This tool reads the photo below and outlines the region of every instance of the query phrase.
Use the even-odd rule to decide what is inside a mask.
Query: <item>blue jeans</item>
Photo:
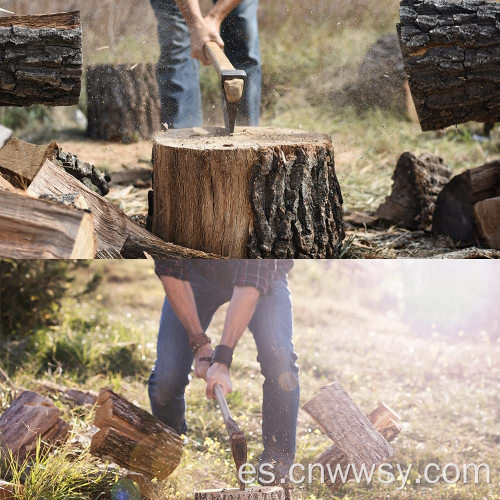
[[[275,461],[288,467],[293,463],[296,447],[296,432],[299,401],[299,388],[297,359],[292,342],[292,305],[287,280],[275,280],[269,293],[260,298],[249,326],[256,343],[261,371],[264,377],[262,415],[262,429],[264,452],[259,459],[267,463]],[[185,392],[193,362],[193,354],[190,348],[186,331],[176,316],[167,300],[165,300],[160,323],[157,348],[157,359],[149,380],[149,393],[153,414],[180,434],[187,433]],[[199,315],[203,328],[207,328],[216,310],[231,298],[233,288],[222,288],[200,275],[192,273],[190,282],[193,290]],[[238,355],[238,347],[234,355]]]
[[[160,48],[160,57],[157,68],[157,76],[160,92],[162,111],[162,123],[167,123],[170,128],[188,128],[202,125],[203,121],[199,80],[199,62],[190,57],[190,35],[185,21],[174,0],[150,0],[158,21],[158,33]],[[236,68],[245,70],[248,77],[246,87],[238,113],[237,124],[254,126],[258,126],[260,115],[261,81],[260,50],[257,15],[258,0],[243,0],[224,20],[221,27],[221,36],[225,44],[226,55]]]

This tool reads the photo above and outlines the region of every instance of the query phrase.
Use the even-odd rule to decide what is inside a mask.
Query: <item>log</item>
[[[144,410],[139,408],[108,389],[102,389],[97,400],[98,407],[95,414],[94,425],[100,429],[92,438],[90,452],[96,456],[112,461],[120,466],[143,475],[150,479],[164,480],[172,473],[179,464],[182,453],[182,440],[174,431],[159,420]]]
[[[44,446],[49,446],[59,444],[65,440],[68,434],[69,428],[68,424],[60,418],[61,412],[50,400],[32,391],[23,391],[13,402],[0,418],[0,446],[2,453],[8,456],[10,452],[18,461],[22,461],[27,457],[32,455],[36,450],[38,437]]]
[[[94,231],[93,217],[88,211],[82,210],[45,200],[36,199],[22,194],[0,190],[0,233],[2,237],[0,241],[0,256],[5,258],[26,259],[54,258],[59,259],[83,259],[94,258],[97,251],[97,242]]]
[[[153,64],[136,64],[132,66],[124,64],[114,66],[108,65],[89,66],[87,73],[88,117],[88,136],[94,139],[110,141],[133,142],[139,139],[148,139],[157,131],[161,129],[161,107],[155,69]]]
[[[350,463],[359,467],[363,464],[369,468],[373,465],[377,465],[394,455],[395,451],[370,421],[359,409],[338,383],[334,383],[322,388],[319,393],[308,402],[303,407],[314,419],[325,433],[348,458]]]
[[[81,88],[82,60],[82,31],[80,23],[80,15],[78,11],[49,15],[0,17],[0,105],[9,106],[29,106],[33,104],[59,105],[66,106],[78,104]]]
[[[140,492],[141,497],[148,499],[157,499],[161,495],[160,491],[163,483],[157,481],[153,482],[148,479],[144,475],[132,472],[128,472],[123,479],[134,482]]]
[[[69,193],[79,193],[83,195],[93,216],[96,235],[98,252],[116,252],[121,253],[128,237],[131,236],[132,243],[126,244],[125,253],[129,255],[133,253],[138,256],[133,258],[144,258],[144,251],[148,252],[150,246],[155,246],[158,250],[151,250],[154,255],[163,255],[163,258],[211,258],[202,252],[194,252],[182,247],[164,242],[139,226],[133,223],[121,210],[59,167],[55,166],[53,162],[47,160],[27,189],[27,193],[33,196],[41,196],[49,194],[58,196]]]
[[[444,187],[437,199],[433,218],[432,231],[436,234],[449,235],[455,242],[467,245],[480,245],[480,234],[474,216],[474,205],[483,200],[500,196],[500,160],[495,160],[479,167],[468,170],[452,178],[450,182]]]
[[[437,156],[425,153],[417,157],[409,152],[404,152],[399,159],[392,178],[394,182],[391,193],[378,208],[376,214],[380,220],[412,230],[430,230],[432,226],[432,217],[437,197],[452,175],[451,169],[444,163],[443,159]]]
[[[335,172],[333,147],[330,136],[286,129],[239,127],[233,136],[222,135],[222,128],[200,128],[172,130],[156,135],[153,148],[154,194],[153,232],[161,238],[183,246],[232,258],[324,258],[337,257],[344,237],[342,198]]]
[[[282,487],[272,486],[259,486],[255,487],[248,487],[242,492],[239,488],[217,489],[207,490],[195,492],[195,500],[285,500],[285,492]]]
[[[322,465],[325,471],[325,483],[333,493],[343,485],[342,478],[337,475],[336,481],[332,483],[328,469],[334,474],[339,465],[344,474],[347,472],[350,460],[347,456],[337,445],[333,444],[330,448],[323,452],[315,462]],[[401,418],[394,412],[383,402],[379,402],[377,408],[368,415],[368,418],[380,434],[389,442],[393,441],[399,434],[401,429],[399,423]],[[354,475],[351,470],[347,476],[347,480],[353,479]],[[329,418],[336,418],[332,414]]]
[[[6,143],[11,139],[13,132],[12,130],[0,124],[0,149],[3,148]]]
[[[436,259],[500,259],[500,251],[496,250],[488,249],[483,249],[475,247],[472,247],[463,249],[444,253],[440,253],[431,257],[431,258]]]
[[[24,487],[20,484],[16,484],[0,480],[0,500],[15,500],[15,499],[23,496],[25,491]]]
[[[483,200],[474,205],[474,214],[476,225],[477,225],[481,241],[489,248],[493,249],[500,250],[500,197]]]
[[[38,392],[56,395],[62,400],[70,403],[75,406],[83,406],[87,405],[92,406],[97,402],[98,393],[94,391],[82,391],[77,389],[73,389],[48,381],[44,381],[36,380],[37,388]]]
[[[400,6],[400,23],[397,27],[406,71],[422,130],[434,130],[474,120],[480,122],[495,122],[500,120],[500,3],[495,0],[402,0]]]

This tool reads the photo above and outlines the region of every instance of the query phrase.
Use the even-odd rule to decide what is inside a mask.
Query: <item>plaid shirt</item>
[[[202,259],[184,260],[155,260],[155,271],[158,276],[170,276],[185,281],[189,281],[191,271],[199,273],[209,280],[213,280],[224,286],[249,286],[258,289],[261,294],[266,295],[273,281],[285,277],[293,266],[293,260],[270,259],[262,260],[206,260]]]

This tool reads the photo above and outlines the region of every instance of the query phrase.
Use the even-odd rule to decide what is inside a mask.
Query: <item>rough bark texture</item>
[[[483,200],[500,196],[500,159],[476,168],[468,170],[454,177],[443,189],[437,199],[433,219],[432,229],[434,233],[448,235],[457,243],[479,245],[481,240],[474,216],[474,205]]]
[[[395,452],[385,439],[376,429],[366,416],[360,411],[351,399],[338,383],[334,383],[322,388],[320,392],[304,405],[303,409],[311,415],[321,428],[346,456],[350,463],[359,467],[364,464],[368,467],[379,464],[392,456]]]
[[[94,258],[97,251],[97,246],[92,215],[86,211],[45,200],[32,198],[23,194],[0,190],[0,232],[2,236],[0,240],[0,257],[20,259],[54,258],[61,259],[83,259]]]
[[[405,67],[422,130],[433,130],[469,121],[494,122],[500,120],[500,2],[492,0],[402,0],[400,10],[401,23],[398,28]]]
[[[437,196],[450,179],[452,175],[452,171],[443,161],[440,157],[425,153],[417,157],[413,153],[406,152],[400,157],[392,178],[394,182],[391,194],[378,208],[377,215],[383,221],[413,230],[421,229],[426,230],[431,228],[434,209]]]
[[[156,478],[160,480],[166,479],[175,469],[179,464],[182,453],[182,440],[175,432],[155,417],[107,389],[102,389],[97,400],[98,406],[93,424],[101,430],[93,436],[90,450],[92,454],[109,460],[132,471],[145,475],[149,479]]]
[[[28,106],[33,104],[60,105],[73,105],[78,104],[81,88],[82,60],[82,32],[79,12],[37,16],[16,16],[0,18],[0,105],[15,106]]]
[[[69,429],[68,424],[58,417],[62,414],[50,400],[34,392],[24,390],[13,402],[0,418],[0,443],[2,451],[8,456],[9,450],[20,462],[36,450],[37,440],[40,436],[45,445],[56,444],[66,439]]]
[[[180,245],[233,258],[322,258],[337,257],[344,237],[342,198],[334,167],[334,154],[330,136],[286,129],[239,127],[233,136],[223,136],[218,128],[200,128],[169,131],[156,136],[153,149],[154,191],[153,232],[162,238]]]
[[[88,68],[87,77],[88,107],[88,134],[90,138],[111,141],[131,142],[141,139],[149,139],[154,133],[159,131],[161,126],[160,112],[161,108],[155,70],[153,64],[141,64],[129,65],[124,64],[116,66],[101,65]]]
[[[241,491],[238,489],[229,488],[231,489],[208,490],[195,492],[195,500],[285,500],[285,492],[282,488],[275,486],[261,486],[257,487],[247,487],[245,491]]]
[[[324,452],[314,462],[323,465],[325,472],[325,482],[332,492],[333,492],[344,484],[343,483],[339,473],[335,482],[332,482],[328,470],[328,466],[332,474],[334,474],[338,466],[344,474],[347,472],[350,461],[346,454],[335,444]],[[368,418],[380,434],[389,442],[393,441],[400,432],[399,417],[383,403],[379,403],[379,405],[373,412],[368,415]],[[348,476],[348,480],[353,479],[354,475],[351,471]]]
[[[474,213],[476,224],[478,228],[481,240],[488,248],[500,250],[500,197],[480,201],[474,205]]]

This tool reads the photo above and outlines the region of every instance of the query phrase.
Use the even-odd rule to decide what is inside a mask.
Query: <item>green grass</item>
[[[498,422],[500,361],[496,332],[487,328],[480,334],[463,326],[440,334],[439,321],[423,333],[413,329],[411,318],[394,298],[401,297],[402,278],[416,275],[412,266],[381,266],[376,269],[356,263],[297,262],[291,278],[294,301],[294,342],[299,357],[302,405],[326,383],[338,380],[364,412],[369,412],[382,399],[402,416],[404,430],[394,444],[397,454],[391,462],[415,467],[405,490],[397,491],[394,485],[348,483],[339,493],[340,497],[365,499],[422,497],[427,499],[500,498],[498,487],[500,426]],[[23,364],[1,357],[17,386],[33,388],[33,378],[44,378],[62,384],[96,390],[109,386],[148,410],[147,373],[155,358],[155,340],[163,293],[149,262],[94,263],[89,269],[78,270],[73,292],[88,281],[88,274],[98,272],[105,277],[101,285],[82,300],[69,295],[64,304],[61,324],[48,331],[37,332]],[[100,463],[88,454],[93,412],[69,408],[61,401],[55,400],[73,426],[73,434],[66,446],[54,453],[42,454],[31,465],[0,469],[0,477],[21,478],[26,486],[25,498],[105,498],[118,480],[117,471]],[[192,498],[192,490],[236,485],[231,456],[222,419],[213,401],[205,400],[203,381],[193,380],[187,389],[189,438],[181,464],[161,488],[161,498]],[[249,438],[249,459],[256,459],[261,451],[260,413],[262,380],[251,335],[247,331],[238,347],[232,372],[234,391],[229,400],[233,413]],[[439,464],[485,462],[490,465],[492,484],[418,485],[414,481],[429,461]],[[306,463],[313,461],[329,444],[329,440],[302,410],[299,415],[297,460]],[[110,369],[105,356],[121,345],[140,363],[133,374],[127,373],[129,358]],[[298,489],[294,498],[312,500],[331,497],[324,485],[316,484]],[[468,324],[464,318],[486,313],[464,302],[462,323],[446,313],[427,316],[441,318],[442,324]],[[225,307],[216,313],[208,334],[217,340],[223,325]],[[12,394],[4,389],[0,394],[0,410],[7,407]],[[58,357],[53,353],[56,345],[70,354]],[[446,291],[439,293],[444,308]]]

